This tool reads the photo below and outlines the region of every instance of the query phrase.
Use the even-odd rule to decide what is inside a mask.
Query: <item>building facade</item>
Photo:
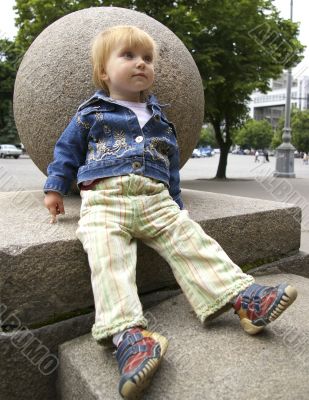
[[[275,129],[277,125],[279,118],[284,115],[285,110],[287,78],[287,73],[284,73],[278,80],[271,80],[271,91],[265,94],[258,91],[254,92],[251,97],[251,101],[249,104],[251,118],[258,120],[266,119]],[[309,76],[303,76],[303,77],[292,80],[291,99],[291,108],[296,107],[302,110],[309,109]]]

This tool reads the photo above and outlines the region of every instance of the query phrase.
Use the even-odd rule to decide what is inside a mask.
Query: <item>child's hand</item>
[[[50,223],[55,223],[57,215],[66,213],[65,212],[64,207],[63,200],[62,196],[59,193],[55,192],[48,192],[45,197],[44,199],[44,203],[46,207],[49,211],[52,217],[51,218]]]

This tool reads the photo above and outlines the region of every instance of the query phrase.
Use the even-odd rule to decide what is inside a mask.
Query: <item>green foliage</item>
[[[292,142],[298,151],[309,152],[309,110],[302,111],[298,110],[293,110],[291,122],[292,134]]]
[[[276,129],[273,136],[270,147],[273,149],[276,149],[282,142],[282,131],[281,131],[278,129]]]
[[[210,124],[209,126],[205,127],[202,128],[199,140],[197,146],[198,147],[202,146],[202,147],[210,145],[211,147],[216,148],[218,145],[215,137],[215,133],[213,128]]]
[[[12,107],[12,102],[14,83],[17,68],[20,62],[21,55],[20,50],[16,45],[16,43],[7,39],[0,39],[0,80],[1,84],[0,95],[0,143],[18,143],[19,141],[14,121]]]
[[[260,149],[269,148],[272,140],[273,134],[273,130],[271,126],[268,121],[264,120],[258,121],[250,119],[243,125],[243,127],[238,130],[235,135],[235,143],[239,145],[243,148],[249,149],[253,148],[254,149]]]
[[[267,91],[270,78],[277,78],[284,68],[299,62],[303,48],[297,39],[298,30],[297,25],[280,18],[271,1],[247,0],[234,1],[230,0],[210,0],[201,2],[200,6],[194,7],[194,11],[198,18],[197,29],[193,32],[194,38],[193,42],[195,51],[194,56],[203,79],[205,90],[205,114],[206,122],[211,122],[215,129],[217,139],[221,149],[220,160],[216,178],[225,178],[228,151],[233,141],[232,130],[240,126],[247,113],[246,103],[254,89]]]
[[[15,10],[17,11],[16,25],[19,29],[16,39],[17,43],[25,52],[35,38],[49,25],[65,15],[85,8],[101,6],[103,5],[103,0],[22,0],[16,0]]]
[[[282,142],[282,138],[284,123],[284,117],[281,117],[278,121],[278,123],[271,142],[271,147],[272,149],[276,149]]]
[[[13,114],[12,103],[10,103],[10,105],[3,118],[3,125],[1,129],[0,130],[0,143],[3,144],[16,144],[20,143],[20,141],[15,124]]]
[[[301,152],[309,152],[309,110],[303,110],[303,111],[293,108],[291,116],[291,133],[292,137],[291,141],[297,150]],[[284,118],[280,118],[277,129],[273,138],[271,146],[275,149],[282,143],[282,137],[284,125]]]

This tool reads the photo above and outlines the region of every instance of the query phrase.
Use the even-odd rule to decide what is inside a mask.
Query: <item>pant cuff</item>
[[[231,288],[214,302],[210,305],[204,305],[195,310],[196,313],[201,322],[204,323],[206,319],[216,313],[225,306],[242,291],[254,283],[254,278],[248,274],[246,278],[239,283],[238,283]]]
[[[123,320],[117,323],[107,326],[103,326],[99,324],[94,324],[92,328],[92,334],[93,338],[101,344],[105,344],[105,339],[107,339],[111,337],[115,334],[127,329],[134,327],[141,327],[146,328],[148,324],[147,320],[143,317],[133,320],[132,319],[128,320]]]

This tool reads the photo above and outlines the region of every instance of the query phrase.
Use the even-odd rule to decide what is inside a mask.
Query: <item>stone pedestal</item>
[[[78,312],[93,306],[93,299],[90,281],[90,274],[86,256],[80,243],[75,235],[79,213],[80,199],[78,195],[65,198],[66,215],[59,218],[58,224],[49,224],[50,217],[43,205],[43,195],[41,191],[0,193],[2,220],[0,232],[3,239],[0,246],[0,303],[6,304],[6,310],[2,315],[2,320],[6,320],[6,324],[15,324],[14,319],[10,320],[11,313],[27,326],[40,326],[73,316]],[[199,223],[207,233],[218,241],[234,262],[240,265],[261,264],[297,252],[300,245],[300,209],[292,205],[188,190],[183,190],[183,199],[191,217]],[[176,282],[170,268],[158,254],[140,242],[138,248],[137,281],[140,294],[175,286]]]
[[[58,346],[90,331],[93,323],[93,302],[87,258],[75,235],[79,213],[80,197],[76,196],[66,198],[66,213],[55,226],[49,224],[49,216],[42,203],[43,195],[41,191],[0,193],[1,217],[0,235],[3,239],[0,248],[0,317],[5,331],[0,334],[0,398],[7,400],[56,400],[56,381],[59,367]],[[189,190],[183,190],[184,203],[192,218],[198,222],[208,234],[216,239],[235,262],[248,268],[275,260],[289,259],[285,264],[287,271],[295,265],[300,273],[307,259],[297,257],[300,241],[300,209],[292,205]],[[138,248],[137,281],[142,301],[145,305],[153,304],[175,293],[176,282],[167,263],[153,251],[140,242]],[[64,362],[62,373],[73,359],[69,355],[69,361]],[[74,394],[73,398],[87,399],[92,397],[79,397]],[[78,341],[82,355],[84,346]],[[76,371],[72,369],[72,376],[76,377]],[[73,382],[66,376],[66,382]],[[110,375],[105,377],[110,383]],[[183,319],[179,313],[178,320]]]
[[[276,150],[276,169],[274,173],[275,178],[276,177],[287,178],[295,178],[296,176],[294,172],[294,151],[296,150],[292,144],[288,143],[282,143]]]

